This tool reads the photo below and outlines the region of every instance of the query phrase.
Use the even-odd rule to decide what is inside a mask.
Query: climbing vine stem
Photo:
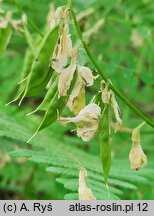
[[[68,2],[71,12],[74,24],[80,40],[82,44],[85,51],[95,67],[97,71],[101,77],[101,78],[107,82],[108,80],[107,76],[104,73],[104,72],[97,62],[94,57],[91,53],[84,39],[78,23],[73,7],[72,2],[71,0],[68,0]],[[138,108],[131,103],[115,86],[110,82],[109,84],[109,88],[126,104],[130,107],[130,109],[136,113],[140,118],[152,127],[154,128],[154,121],[153,121],[145,114]]]

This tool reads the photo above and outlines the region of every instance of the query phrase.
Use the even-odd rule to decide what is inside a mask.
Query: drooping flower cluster
[[[52,66],[55,71],[59,74],[58,89],[58,97],[66,96],[69,89],[74,76],[75,72],[77,73],[77,79],[73,89],[69,97],[67,104],[68,108],[76,115],[72,118],[66,117],[67,118],[59,117],[59,122],[64,125],[68,123],[74,123],[77,127],[77,135],[85,141],[91,140],[99,129],[99,121],[101,114],[101,109],[98,104],[91,103],[86,106],[85,93],[85,86],[92,86],[96,77],[93,75],[91,70],[87,67],[79,65],[77,59],[77,52],[72,44],[71,36],[69,33],[69,8],[58,8],[55,14],[55,18],[51,20],[52,25],[55,25],[55,23],[61,23],[60,27],[60,38],[57,46],[56,46],[52,60]],[[107,85],[104,81],[104,88],[101,89],[102,93],[102,99],[103,103],[110,103],[113,109],[115,115],[116,121],[116,130],[120,130],[122,123],[119,113],[119,108],[113,92],[107,89]]]
[[[71,36],[69,33],[69,9],[67,8],[63,11],[62,8],[58,8],[56,13],[55,11],[56,17],[54,21],[51,22],[55,23],[56,21],[55,20],[63,20],[62,25],[60,33],[60,39],[58,45],[55,50],[52,60],[52,66],[55,71],[59,74],[59,84],[58,82],[59,97],[67,95],[67,92],[69,88],[74,74],[77,70],[78,78],[72,94],[68,103],[68,105],[72,112],[73,106],[73,101],[79,94],[81,90],[84,86],[86,82],[88,86],[93,85],[93,81],[94,77],[93,78],[92,71],[87,67],[78,65],[77,60],[77,52],[73,47],[72,43]],[[58,18],[58,13],[60,18]]]
[[[101,111],[100,107],[96,104],[93,103],[86,106],[85,97],[85,86],[92,86],[95,78],[93,75],[91,70],[87,67],[79,65],[77,61],[77,51],[73,47],[71,37],[69,33],[69,10],[67,7],[64,11],[62,8],[58,8],[56,14],[59,14],[59,19],[57,15],[56,15],[56,19],[52,20],[52,23],[56,24],[56,20],[61,20],[62,22],[60,33],[60,37],[58,45],[55,49],[54,54],[52,60],[52,68],[59,74],[58,89],[58,97],[66,96],[69,89],[74,76],[75,71],[77,74],[77,79],[72,91],[69,97],[67,104],[68,108],[74,113],[76,117],[70,118],[66,118],[60,117],[59,122],[64,125],[72,122],[76,124],[77,128],[77,135],[81,137],[84,141],[88,141],[92,139],[98,130],[98,124]]]
[[[93,139],[98,131],[102,146],[103,156],[105,155],[105,160],[102,162],[106,161],[106,155],[109,156],[109,163],[104,165],[110,167],[111,148],[110,147],[110,117],[109,119],[110,113],[109,105],[112,109],[115,117],[114,130],[119,132],[122,128],[122,120],[120,116],[120,111],[115,94],[110,88],[111,81],[101,81],[101,85],[100,90],[91,101],[88,105],[85,98],[86,87],[92,86],[97,77],[93,75],[92,70],[85,65],[81,65],[78,61],[78,54],[79,50],[76,49],[72,42],[69,26],[70,18],[70,11],[68,7],[60,7],[55,11],[51,4],[51,12],[48,16],[49,27],[51,32],[56,28],[56,37],[51,37],[47,34],[48,37],[52,39],[48,41],[45,37],[41,40],[44,41],[43,46],[45,47],[53,41],[53,38],[56,38],[55,42],[52,48],[52,52],[48,56],[47,60],[51,59],[50,64],[50,68],[53,73],[49,79],[47,73],[43,81],[41,80],[41,84],[43,83],[44,88],[49,87],[48,91],[42,103],[35,111],[39,110],[44,111],[44,118],[35,134],[32,137],[39,131],[51,124],[57,119],[62,125],[66,125],[69,123],[75,124],[78,138],[79,136],[84,141],[89,141]],[[140,126],[133,130],[132,137],[133,144],[129,155],[129,159],[131,164],[131,169],[140,169],[148,162],[140,144]],[[88,188],[86,183],[87,175],[85,168],[81,168],[79,175],[79,197],[81,200],[96,199],[89,188]],[[62,110],[66,105],[74,115],[74,117],[61,117]],[[6,27],[10,21],[13,24],[10,18],[2,21],[0,17],[0,27]],[[31,71],[34,72],[33,67],[36,63],[36,70],[37,68],[37,61],[32,64],[32,69],[27,77],[33,77]],[[22,16],[22,24],[26,22],[26,17]],[[26,86],[26,92],[27,90],[27,86],[32,83],[31,79]],[[42,65],[46,65],[47,61],[43,61]],[[42,51],[41,56],[46,52]],[[41,60],[37,60],[41,65]],[[46,83],[46,77],[48,78]],[[22,95],[25,97],[25,93]],[[103,136],[100,136],[101,132]],[[57,112],[58,114],[58,120],[57,117]],[[102,122],[105,121],[105,124]],[[108,146],[108,149],[105,147]],[[38,56],[40,56],[39,52]],[[106,110],[106,112],[102,111]]]

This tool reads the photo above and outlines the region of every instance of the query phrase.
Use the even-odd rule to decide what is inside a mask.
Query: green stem
[[[103,79],[103,81],[104,79],[107,83],[108,79],[104,73],[104,72],[101,67],[100,67],[88,48],[86,43],[82,35],[82,33],[79,26],[78,22],[76,18],[75,12],[74,12],[71,0],[68,0],[68,2],[72,15],[74,24],[76,29],[81,42],[88,56],[97,70],[97,71]],[[120,92],[119,91],[112,83],[109,83],[109,87],[122,101],[126,104],[141,118],[148,124],[152,127],[154,128],[154,122],[145,114],[138,108],[133,105],[124,95]]]

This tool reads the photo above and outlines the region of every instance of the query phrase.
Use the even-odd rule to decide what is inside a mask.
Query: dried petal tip
[[[101,97],[104,104],[109,104],[110,102],[111,95],[111,91],[109,90],[108,85],[105,81],[102,81],[101,84]]]
[[[116,100],[114,93],[112,91],[111,100],[110,98],[111,105],[113,109],[116,121],[115,126],[115,132],[119,131],[122,127],[122,119],[120,117],[120,109]]]
[[[85,168],[81,167],[80,169],[79,176],[79,186],[78,190],[79,196],[79,200],[96,200],[96,198],[93,194],[90,188],[88,187],[87,186],[86,179],[87,181],[87,172]]]
[[[93,84],[95,77],[93,75],[91,70],[87,67],[82,66],[78,66],[77,68],[78,73],[78,77],[72,92],[69,98],[67,105],[71,111],[73,111],[75,115],[79,115],[78,114],[81,110],[82,109],[86,106],[85,97],[85,88],[86,84],[88,86],[94,85]]]
[[[88,67],[82,66],[78,66],[78,72],[86,82],[87,86],[92,86],[95,78],[92,73],[92,72]]]
[[[132,148],[129,155],[130,165],[131,169],[134,170],[138,170],[147,164],[147,158],[142,149],[142,147],[140,143],[140,128],[146,123],[144,122],[141,124],[133,130],[132,135]]]

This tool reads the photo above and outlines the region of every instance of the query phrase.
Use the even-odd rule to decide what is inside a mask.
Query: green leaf
[[[43,87],[44,89],[49,80],[52,74],[51,71],[49,64],[50,65],[51,58],[53,54],[54,50],[58,40],[59,34],[59,28],[57,25],[55,28],[46,33],[46,34],[42,40],[37,52],[36,56],[36,60],[34,62],[34,66],[33,64],[31,70],[27,83],[27,93],[25,94],[31,95],[35,95],[37,92],[37,94],[42,91]]]
[[[37,95],[44,90],[50,79],[51,78],[54,71],[51,67],[48,67],[48,70],[46,74],[41,78],[37,80],[39,81],[35,81],[31,86],[30,84],[29,89],[27,93],[29,96]]]
[[[52,99],[53,99],[58,87],[58,78],[56,73],[53,73],[53,75],[50,80],[52,84],[51,85],[44,98],[40,105],[32,112],[27,115],[29,115],[36,112],[40,110],[45,111],[47,111],[49,106],[50,106],[50,103]]]
[[[50,65],[51,58],[53,54],[56,45],[59,37],[59,27],[57,26],[53,29],[52,29],[46,33],[40,44],[38,48],[36,48],[36,56],[35,54],[36,59],[34,59],[32,51],[27,54],[25,62],[24,77],[23,81],[21,85],[20,92],[18,96],[15,100],[21,98],[20,103],[21,103],[25,96],[28,96],[37,95],[44,90],[52,75],[53,71]],[[37,44],[39,43],[40,39],[38,39],[36,43]]]
[[[100,164],[99,155],[94,155],[84,151],[81,147],[80,150],[76,145],[72,145],[72,140],[70,141],[64,142],[63,138],[63,134],[59,133],[55,134],[51,127],[49,130],[43,131],[31,142],[32,146],[30,147],[34,150],[20,149],[15,151],[10,154],[13,157],[27,157],[30,161],[34,163],[43,164],[48,172],[56,173],[56,176],[60,174],[59,178],[67,179],[67,186],[69,190],[73,189],[77,185],[79,172],[78,164],[84,167],[88,170],[88,184],[94,193],[97,199],[108,199],[108,194],[106,190],[106,186],[102,180],[102,168]],[[120,160],[114,159],[112,163],[112,169],[111,169],[108,181],[111,197],[112,199],[125,198],[119,191],[127,191],[132,193],[137,188],[136,186],[140,184],[144,186],[149,185],[151,181],[148,181],[146,168],[138,172],[134,172],[129,170],[129,166],[128,159],[122,159]],[[9,116],[8,111],[4,110],[0,110],[0,136],[7,137],[11,140],[13,146],[20,140],[20,147],[25,148],[24,144],[27,140],[29,138],[29,134],[34,130],[34,124],[33,119],[27,120],[22,113],[18,112],[15,116],[11,114],[11,107],[7,107],[11,115]],[[153,164],[148,163],[148,173],[153,175]],[[69,188],[69,183],[70,179],[75,179],[76,177],[76,182],[72,183]],[[93,161],[93,163],[89,163],[89,161]],[[64,185],[65,183],[60,182]],[[56,137],[58,135],[59,139]]]
[[[100,120],[99,129],[99,133],[100,151],[100,155],[103,169],[104,179],[105,183],[107,183],[111,164],[111,153],[110,136],[110,132],[109,115],[109,105],[105,105],[104,110],[103,108],[102,115]]]
[[[60,103],[62,108],[63,107],[64,108],[65,97],[62,97],[58,99],[58,91],[56,91],[56,92],[53,98],[52,98],[48,108],[47,111],[46,111],[42,121],[36,132],[40,131],[40,130],[45,128],[51,124],[56,120],[57,115],[57,111],[59,107]]]

